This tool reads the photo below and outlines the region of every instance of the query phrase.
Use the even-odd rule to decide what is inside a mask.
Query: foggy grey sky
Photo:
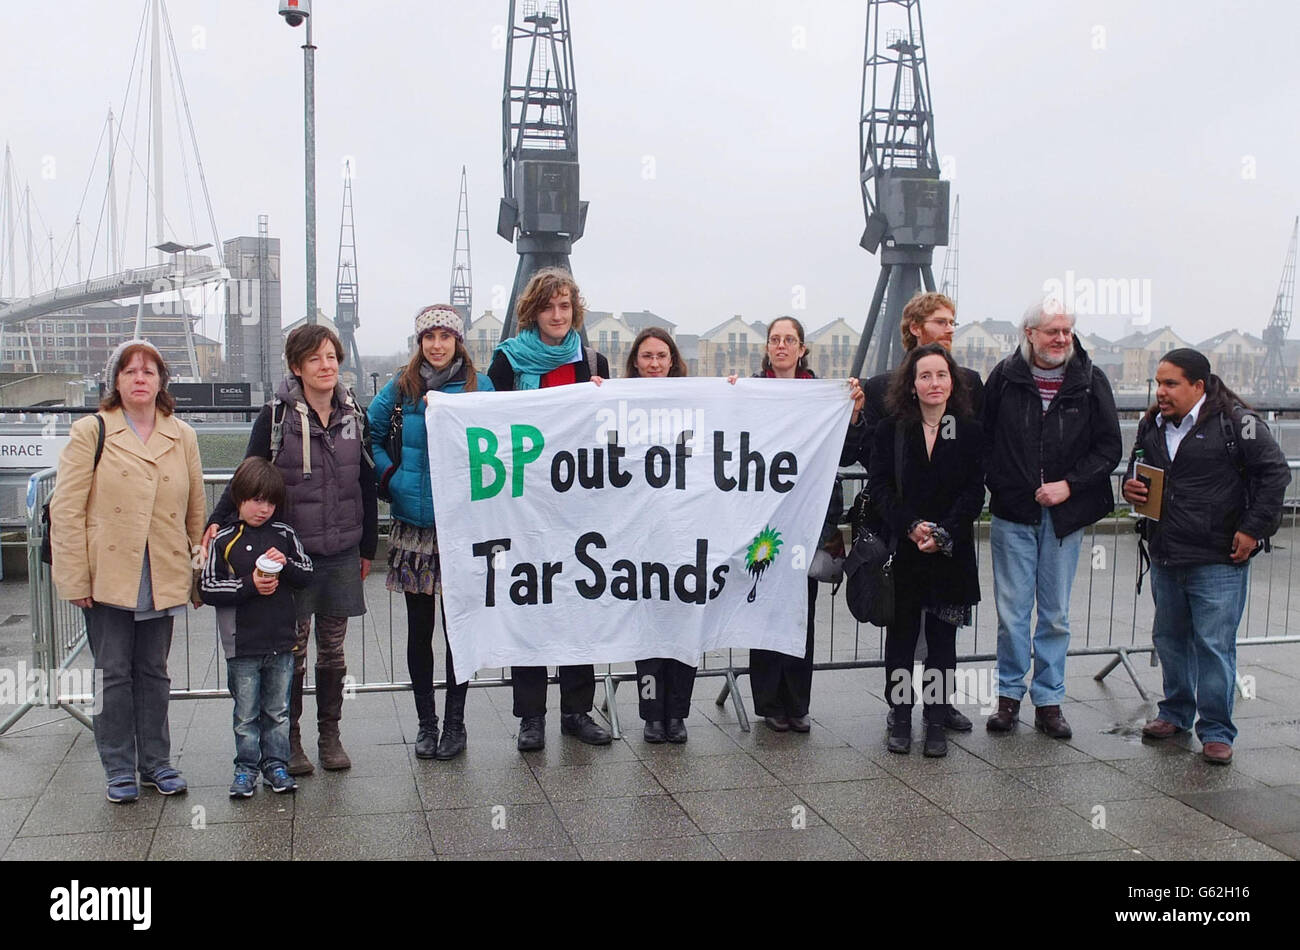
[[[1269,317],[1293,220],[1300,211],[1300,86],[1294,54],[1300,6],[1291,2],[923,0],[937,145],[961,201],[960,319],[1016,318],[1049,278],[1150,280],[1153,328],[1167,323],[1195,342],[1231,325],[1258,335]],[[591,208],[585,237],[574,247],[573,269],[592,308],[654,311],[694,333],[739,314],[752,321],[794,312],[811,330],[841,316],[861,329],[879,262],[856,245],[864,223],[857,182],[858,126],[866,0],[664,0],[654,3],[572,0],[583,193]],[[319,301],[332,317],[344,156],[354,157],[362,353],[403,350],[417,307],[447,299],[460,169],[469,166],[475,312],[504,310],[517,261],[512,247],[494,234],[501,183],[501,108],[506,0],[403,2],[316,0]],[[283,25],[273,0],[169,0],[168,5],[221,238],[254,233],[260,211],[282,242],[285,322],[303,313],[302,32]],[[0,129],[60,248],[68,238],[109,104],[120,114],[144,0],[5,1],[0,9]],[[182,243],[212,240],[201,209],[192,232],[179,170],[168,169],[169,216]],[[143,265],[142,206],[137,182],[127,264]],[[98,172],[82,213],[86,254],[104,194]],[[1113,331],[1120,323],[1080,316],[1079,329]],[[19,248],[19,292],[27,277]],[[107,271],[101,248],[94,271]]]

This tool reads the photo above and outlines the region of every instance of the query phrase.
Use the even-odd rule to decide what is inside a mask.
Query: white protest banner
[[[806,640],[807,572],[820,536],[852,407],[844,381],[745,379],[627,379],[510,393],[430,394],[426,418],[444,597],[455,668],[462,681],[481,668],[623,662],[665,656],[696,666],[703,651],[722,648],[762,648],[802,657]]]

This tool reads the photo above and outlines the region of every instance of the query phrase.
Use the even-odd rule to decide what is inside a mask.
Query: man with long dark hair
[[[1143,521],[1144,535],[1150,545],[1152,592],[1156,607],[1153,641],[1162,664],[1164,691],[1157,718],[1144,725],[1143,735],[1160,740],[1195,726],[1207,762],[1229,765],[1237,730],[1232,721],[1236,667],[1235,638],[1246,600],[1249,560],[1279,527],[1285,490],[1291,479],[1287,461],[1265,423],[1211,371],[1209,360],[1195,349],[1179,348],[1163,356],[1156,370],[1157,399],[1139,424],[1123,496],[1135,505],[1151,501],[1149,483],[1139,480],[1134,466],[1139,459],[1163,471],[1159,518]]]

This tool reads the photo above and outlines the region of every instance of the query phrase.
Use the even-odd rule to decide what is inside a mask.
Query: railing
[[[1089,528],[1078,565],[1071,606],[1071,656],[1109,656],[1113,660],[1095,676],[1098,681],[1122,664],[1144,700],[1148,697],[1130,658],[1147,653],[1156,664],[1150,632],[1155,611],[1149,595],[1136,592],[1137,554],[1133,515],[1123,503],[1111,515]],[[1238,632],[1237,647],[1300,642],[1300,596],[1293,600],[1300,507],[1300,481],[1293,477],[1286,499],[1283,525],[1273,540],[1273,553],[1254,558],[1245,610]],[[38,556],[44,531],[39,512],[53,490],[54,468],[31,476],[28,488],[28,561],[33,640],[33,669],[48,671],[68,670],[84,652],[86,641],[82,611],[57,598],[48,566]],[[405,651],[396,648],[405,633],[394,622],[394,604],[404,613],[403,599],[388,593],[386,612],[369,611],[361,620],[359,635],[347,638],[349,669],[360,669],[348,686],[354,693],[409,690],[410,682],[399,675]],[[884,630],[857,623],[828,585],[819,585],[813,667],[818,671],[883,667]],[[230,696],[222,684],[224,665],[212,615],[187,611],[170,659],[174,699],[204,699]],[[958,663],[996,660],[996,612],[992,604],[991,560],[987,555],[987,509],[976,529],[976,544],[984,602],[975,608],[973,625],[957,630]],[[718,705],[730,699],[742,729],[750,729],[736,678],[747,673],[748,650],[728,649],[705,653],[697,675],[725,679]],[[44,692],[0,724],[1,735],[34,706],[61,708],[89,726],[89,719],[75,706],[90,701],[87,696],[61,694],[57,676],[48,676]],[[605,709],[616,737],[620,732],[615,696],[619,684],[636,679],[631,663],[599,666],[596,674],[605,684]],[[469,685],[478,689],[510,685],[508,670],[477,672]],[[210,474],[204,477],[208,511],[213,508],[230,475]],[[846,508],[862,475],[861,469],[841,471],[836,486],[847,495]],[[1122,471],[1116,470],[1116,498]],[[1300,463],[1289,462],[1294,474]]]

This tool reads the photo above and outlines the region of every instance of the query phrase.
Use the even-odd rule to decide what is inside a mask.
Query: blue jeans
[[[290,726],[288,711],[295,659],[290,651],[268,655],[229,658],[227,662],[229,687],[234,699],[233,721],[236,745],[235,769],[237,773],[266,773],[277,766],[286,766],[290,753]]]
[[[135,622],[133,611],[98,604],[84,611],[90,647],[96,667],[103,671],[102,695],[96,698],[99,710],[93,719],[95,741],[107,779],[128,778],[135,781],[137,768],[146,775],[170,765],[170,740],[168,716],[170,681],[167,668],[174,618],[168,616]]]
[[[998,626],[997,651],[998,660],[999,696],[1021,701],[1026,691],[1024,679],[1029,670],[1031,655],[1031,616],[1037,603],[1037,623],[1032,639],[1034,672],[1029,694],[1035,707],[1061,704],[1065,696],[1064,676],[1069,639],[1069,613],[1071,592],[1085,529],[1080,529],[1061,539],[1056,538],[1049,507],[1043,509],[1040,525],[1021,524],[993,517],[990,534]]]
[[[1203,742],[1233,743],[1238,731],[1231,720],[1235,697],[1236,663],[1236,634],[1246,601],[1249,565],[1214,564],[1165,568],[1151,564],[1151,588],[1156,607],[1153,639],[1162,667],[1165,699],[1159,703],[1159,718],[1183,729],[1191,728],[1194,716],[1196,735]]]

